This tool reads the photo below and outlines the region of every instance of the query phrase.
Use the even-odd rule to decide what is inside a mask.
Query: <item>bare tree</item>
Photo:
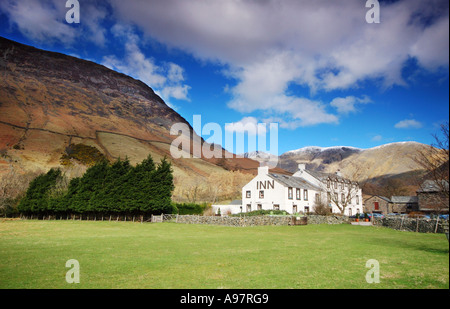
[[[434,142],[411,156],[412,158],[426,173],[420,187],[419,192],[434,192],[435,194],[427,196],[434,199],[430,204],[439,212],[443,209],[449,207],[448,202],[449,204],[449,122],[440,125],[440,134],[433,134]]]
[[[42,172],[33,172],[21,173],[16,170],[14,166],[10,165],[9,171],[0,178],[0,211],[1,215],[7,215],[8,212],[14,212],[14,209],[18,201],[26,192],[28,188],[30,182]]]
[[[353,204],[354,202],[362,206],[362,193],[359,184],[355,179],[360,179],[361,177],[362,170],[360,166],[353,164],[345,178],[339,171],[336,174],[327,176],[322,178],[321,186],[322,196],[326,194],[326,200],[330,206],[334,205],[339,209],[342,215],[344,214],[348,206]]]
[[[329,215],[331,212],[330,208],[326,202],[322,199],[320,195],[319,195],[314,204],[314,213],[317,215]]]

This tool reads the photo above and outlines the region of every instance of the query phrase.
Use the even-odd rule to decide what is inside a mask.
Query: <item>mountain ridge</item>
[[[354,178],[359,181],[363,181],[373,179],[378,181],[382,178],[394,177],[397,175],[408,175],[421,170],[421,168],[413,159],[414,154],[428,145],[413,141],[405,141],[389,143],[365,149],[349,146],[332,146],[328,147],[308,146],[285,152],[278,157],[279,167],[293,173],[298,169],[298,164],[305,164],[308,169],[322,172],[333,173],[339,170],[350,178]],[[263,162],[266,158],[266,154],[259,152],[257,157],[251,153],[244,154],[248,157]]]

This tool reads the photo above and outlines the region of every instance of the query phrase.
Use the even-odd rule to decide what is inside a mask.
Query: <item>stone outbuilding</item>
[[[418,206],[418,197],[416,196],[392,196],[390,200],[391,200],[392,205],[391,206],[391,213],[408,213],[414,211],[418,211],[419,207]]]
[[[429,213],[449,213],[449,198],[448,194],[449,190],[449,183],[443,179],[440,184],[432,180],[427,180],[422,183],[421,188],[417,191],[418,203],[418,207],[420,212]]]
[[[371,213],[378,213],[386,215],[386,214],[390,213],[392,209],[391,205],[391,201],[389,198],[382,196],[376,195],[372,195],[372,196],[366,199],[364,203],[364,212]]]

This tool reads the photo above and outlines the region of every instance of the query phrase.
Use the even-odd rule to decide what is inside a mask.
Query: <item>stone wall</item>
[[[180,215],[174,220],[178,223],[191,224],[207,224],[231,226],[256,226],[279,225],[294,225],[293,217],[289,216],[243,216],[239,217],[225,216],[210,216],[188,215]],[[348,217],[333,216],[307,215],[307,224],[337,224],[348,223]]]
[[[440,219],[439,221],[436,219],[412,218],[406,218],[390,217],[386,217],[382,219],[375,219],[374,225],[387,227],[393,229],[405,231],[409,231],[425,233],[435,233],[435,231],[438,233],[444,233],[443,223],[447,221]],[[436,231],[436,223],[438,226]]]
[[[312,215],[308,215],[308,224],[338,224],[349,223],[348,218],[348,217],[343,216],[329,215],[331,216]]]
[[[244,216],[240,217],[222,216],[209,216],[187,215],[179,215],[176,220],[177,223],[192,224],[210,224],[214,225],[237,226],[254,226],[277,225],[290,225],[293,219],[289,216]]]

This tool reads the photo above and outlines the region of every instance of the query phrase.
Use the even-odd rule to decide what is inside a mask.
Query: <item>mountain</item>
[[[194,146],[205,143],[196,134],[187,121],[171,108],[148,86],[144,83],[95,63],[58,53],[41,50],[0,37],[0,176],[12,168],[23,173],[29,171],[45,171],[53,167],[59,167],[61,156],[66,153],[69,145],[80,144],[94,147],[108,159],[128,158],[132,164],[139,163],[150,154],[156,162],[165,156],[172,162],[175,178],[179,184],[188,183],[197,178],[204,178],[214,173],[228,173],[236,170],[254,175],[260,162],[245,158],[223,159],[226,151],[221,148],[218,158],[197,158],[173,159],[170,152],[171,142],[179,136],[170,136],[170,129],[175,122],[185,124],[189,129],[189,135],[182,137],[191,144],[190,154]]]
[[[338,162],[340,162],[351,155],[360,153],[362,149],[351,147],[342,146],[332,147],[322,147],[311,146],[287,152],[281,155],[279,160],[281,166],[285,169],[293,172],[296,171],[299,163],[305,163],[307,168],[316,171],[322,171],[326,172],[331,164]]]
[[[402,175],[413,174],[420,171],[421,167],[413,160],[412,156],[427,145],[415,142],[399,142],[384,145],[368,149],[363,149],[345,146],[329,147],[325,148],[317,147],[307,147],[287,152],[281,155],[279,159],[279,167],[280,167],[292,172],[296,171],[299,163],[303,163],[311,170],[333,173],[339,170],[348,177],[354,178],[359,181],[392,177]]]

